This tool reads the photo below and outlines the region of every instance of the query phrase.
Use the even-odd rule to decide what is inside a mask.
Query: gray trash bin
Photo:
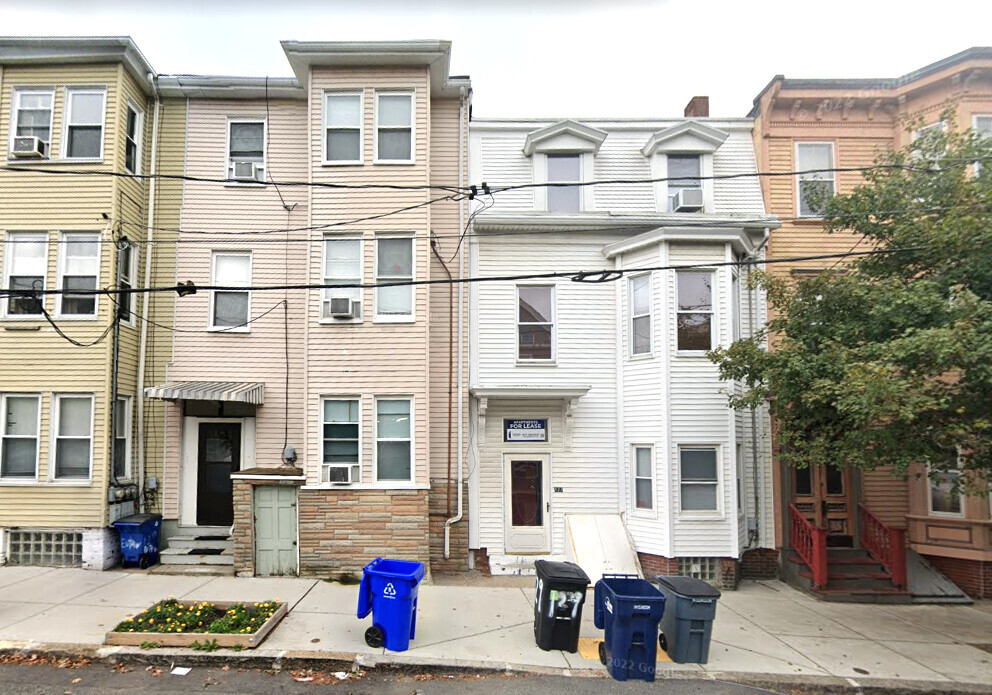
[[[663,646],[671,659],[677,663],[707,663],[713,622],[720,591],[701,580],[689,577],[657,576],[656,580],[660,589],[666,595],[666,605],[661,624]]]

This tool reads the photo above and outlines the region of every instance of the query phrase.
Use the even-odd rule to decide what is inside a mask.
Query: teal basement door
[[[283,575],[298,575],[297,554],[297,488],[288,486],[260,486],[255,488],[254,503],[255,545],[255,573],[260,576]]]

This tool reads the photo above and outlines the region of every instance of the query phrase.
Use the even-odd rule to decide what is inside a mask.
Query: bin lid
[[[144,513],[142,514],[134,514],[121,518],[114,522],[114,524],[140,525],[150,521],[162,520],[162,515],[154,513]]]
[[[657,575],[656,580],[663,589],[667,589],[682,596],[697,598],[718,598],[722,595],[719,590],[702,580],[690,577]]]
[[[589,578],[579,565],[568,562],[561,562],[541,560],[535,562],[535,567],[537,574],[542,580],[557,583],[563,583],[577,585],[584,587],[589,586]]]

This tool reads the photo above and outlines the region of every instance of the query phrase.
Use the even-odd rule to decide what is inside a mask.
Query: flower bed
[[[288,606],[277,599],[271,601],[234,603],[226,602],[181,601],[170,597],[133,616],[129,616],[106,635],[105,643],[112,645],[143,646],[194,646],[208,645],[212,647],[255,648],[288,612]]]

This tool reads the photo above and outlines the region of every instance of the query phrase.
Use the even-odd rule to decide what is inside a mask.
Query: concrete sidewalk
[[[588,647],[589,660],[580,653],[545,652],[534,646],[531,580],[477,583],[470,586],[422,585],[416,639],[408,652],[394,653],[368,648],[362,635],[371,622],[355,618],[358,588],[311,579],[198,577],[154,575],[135,571],[95,572],[71,569],[0,567],[0,650],[25,647],[69,651],[82,649],[111,658],[135,649],[102,646],[104,634],[124,618],[167,596],[193,600],[256,601],[277,598],[290,603],[291,612],[258,649],[236,655],[277,659],[340,659],[366,666],[399,664],[528,670],[598,676],[605,670]],[[737,591],[724,593],[719,604],[709,662],[705,665],[658,663],[658,677],[724,677],[742,675],[774,682],[828,682],[844,684],[925,683],[944,687],[971,684],[992,690],[992,652],[992,638],[992,612],[988,603],[971,606],[835,604],[821,602],[778,582],[744,582]],[[592,625],[591,591],[583,614],[582,636],[586,647],[603,634]],[[200,656],[188,650],[172,650],[170,654]],[[235,656],[222,650],[211,657]]]

